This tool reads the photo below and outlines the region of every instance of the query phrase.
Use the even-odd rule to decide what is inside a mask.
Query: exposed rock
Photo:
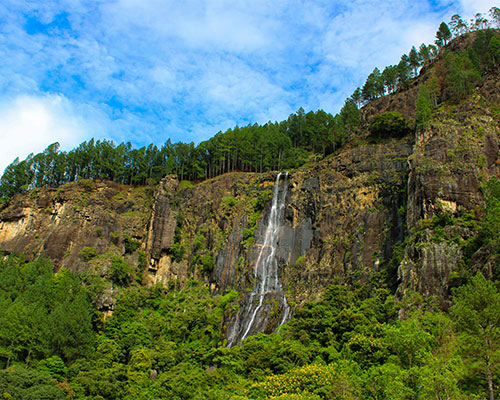
[[[52,259],[55,269],[64,267],[72,271],[88,269],[88,263],[80,258],[80,253],[85,247],[94,248],[97,255],[103,255],[108,252],[119,254],[125,254],[123,242],[124,237],[134,238],[139,241],[145,242],[151,207],[152,196],[149,188],[133,188],[106,181],[81,181],[83,182],[64,185],[58,189],[41,189],[22,196],[16,196],[6,208],[0,212],[0,249],[5,252],[24,253],[29,260],[43,254]],[[127,211],[123,211],[125,203]]]
[[[168,176],[163,179],[159,183],[152,212],[152,217],[149,228],[147,240],[147,250],[151,267],[155,269],[155,265],[161,257],[163,253],[173,245],[176,223],[176,215],[173,204],[178,183],[176,176]]]

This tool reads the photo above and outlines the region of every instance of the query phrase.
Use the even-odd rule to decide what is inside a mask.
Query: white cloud
[[[104,12],[117,22],[128,22],[124,25],[116,24],[115,29],[124,26],[144,30],[164,38],[168,38],[182,41],[183,45],[193,48],[223,48],[227,50],[249,52],[268,47],[275,43],[272,39],[277,28],[276,20],[270,17],[270,13],[281,9],[278,1],[275,5],[265,1],[207,1],[189,0],[181,2],[158,0],[121,0],[116,4],[112,4],[103,8]]]
[[[463,18],[471,18],[477,13],[483,13],[486,17],[489,10],[493,7],[499,7],[498,0],[459,0],[462,8]]]
[[[37,153],[42,151],[50,144],[56,141],[60,143],[62,149],[71,149],[89,135],[89,123],[76,114],[73,106],[63,95],[48,95],[43,97],[25,96],[19,96],[11,101],[0,104],[0,171],[4,171],[5,167],[17,157],[21,160],[25,158],[31,153]]]

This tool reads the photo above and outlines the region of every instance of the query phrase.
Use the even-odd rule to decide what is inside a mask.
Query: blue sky
[[[396,63],[414,45],[432,42],[439,23],[457,13],[468,19],[477,12],[486,13],[495,3],[487,0],[381,1],[369,0],[246,0],[180,1],[158,0],[37,0],[3,0],[0,4],[0,172],[18,155],[22,160],[31,152],[39,152],[52,142],[59,141],[63,150],[68,150],[90,138],[130,141],[137,146],[153,143],[160,145],[167,140],[199,142],[236,125],[282,120],[300,107],[309,110],[323,109],[335,115],[343,102],[374,68]]]

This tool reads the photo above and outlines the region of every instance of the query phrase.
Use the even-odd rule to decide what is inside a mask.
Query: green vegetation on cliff
[[[129,286],[120,290],[112,316],[105,318],[96,306],[100,293],[99,282],[89,276],[78,277],[63,270],[54,275],[47,260],[25,262],[22,258],[11,256],[0,262],[0,350],[0,387],[4,399],[145,399],[158,398],[181,399],[392,399],[433,398],[468,399],[480,398],[490,390],[496,393],[499,365],[495,356],[500,345],[499,293],[497,287],[478,273],[469,283],[456,290],[450,316],[437,310],[436,305],[427,304],[424,311],[414,311],[405,321],[397,319],[398,302],[377,280],[352,288],[331,285],[318,301],[307,303],[298,309],[290,322],[277,334],[252,336],[239,346],[227,349],[222,329],[228,316],[234,311],[238,295],[233,290],[225,295],[211,295],[206,288],[193,281],[183,290],[168,289],[159,285],[152,287]]]

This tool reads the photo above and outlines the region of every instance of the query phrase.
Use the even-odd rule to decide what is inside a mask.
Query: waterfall
[[[279,235],[279,230],[283,220],[288,184],[288,172],[277,174],[274,187],[272,202],[267,224],[265,231],[263,244],[261,244],[254,270],[254,275],[256,282],[254,289],[249,295],[248,304],[242,311],[235,326],[236,331],[228,336],[230,346],[245,339],[248,335],[262,331],[265,327],[270,312],[268,304],[266,308],[266,298],[271,299],[278,300],[280,309],[282,309],[282,316],[279,323],[279,327],[288,320],[289,312],[289,307],[278,274],[278,262],[276,253]],[[280,183],[283,176],[283,183]]]

